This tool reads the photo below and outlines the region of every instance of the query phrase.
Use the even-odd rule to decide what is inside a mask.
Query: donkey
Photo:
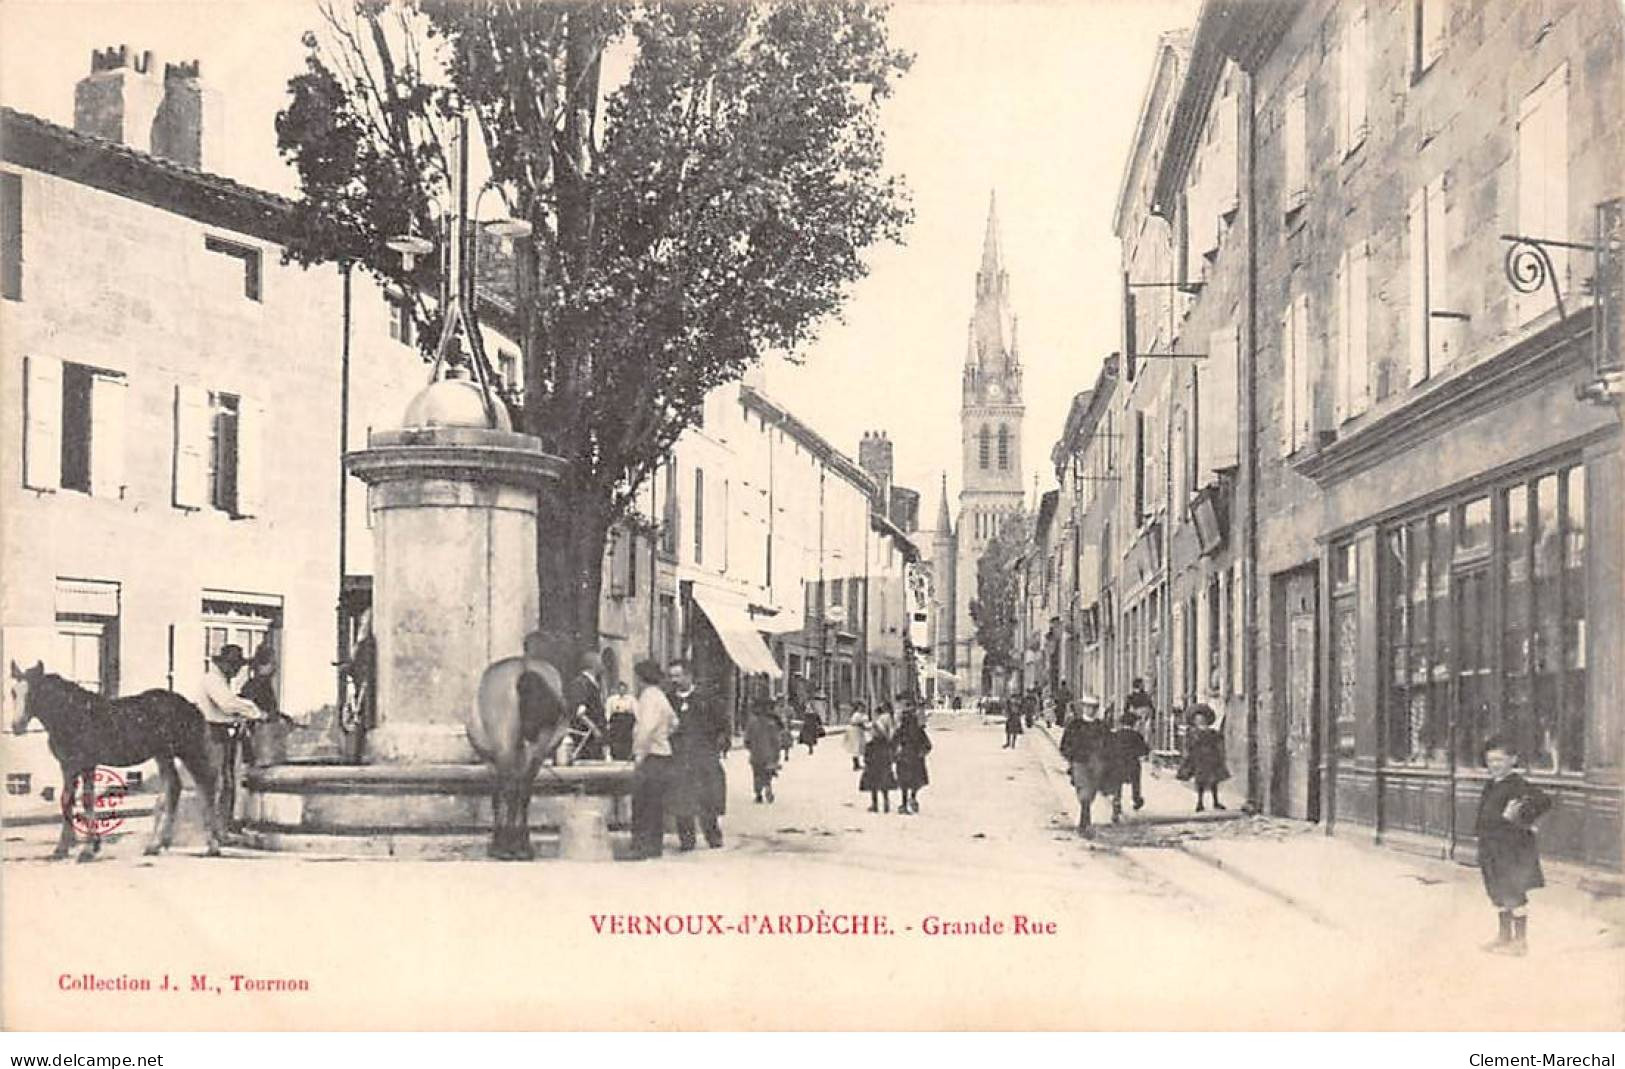
[[[65,859],[75,837],[69,806],[77,785],[82,784],[85,813],[94,813],[94,773],[97,765],[128,766],[155,759],[163,782],[153,832],[143,851],[152,856],[171,844],[175,811],[182,786],[174,762],[177,757],[186,767],[204,801],[210,856],[219,855],[223,830],[215,796],[215,770],[202,713],[194,704],[174,692],[155,688],[136,695],[108,700],[46,670],[41,662],[22,672],[14,661],[9,665],[16,712],[11,727],[14,734],[22,734],[30,719],[38,718],[47,730],[49,747],[63,774],[63,825],[52,860]],[[101,848],[101,836],[92,834],[77,859],[82,862],[94,859]]]
[[[476,752],[493,766],[495,785],[493,797],[493,832],[488,854],[501,860],[529,860],[535,857],[527,822],[532,786],[544,758],[554,753],[571,724],[557,667],[539,657],[534,643],[527,641],[526,655],[496,660],[481,676],[476,705],[465,732]]]

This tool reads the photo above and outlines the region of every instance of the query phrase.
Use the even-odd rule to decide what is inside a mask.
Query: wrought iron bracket
[[[1501,234],[1501,240],[1510,243],[1504,261],[1506,277],[1516,292],[1533,294],[1549,283],[1560,321],[1567,323],[1567,312],[1550,248],[1558,248],[1599,253],[1601,248],[1592,244],[1514,234]]]

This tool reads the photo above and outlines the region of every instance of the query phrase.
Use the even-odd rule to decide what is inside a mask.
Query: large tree
[[[1018,511],[1008,516],[994,537],[987,545],[977,563],[977,592],[970,602],[969,611],[976,628],[976,642],[984,650],[984,666],[996,675],[1002,675],[1018,668],[1022,651],[1018,648],[1018,618],[1020,610],[1020,560],[1029,547],[1029,527],[1025,513]]]
[[[884,5],[864,1],[539,3],[526,0],[327,0],[323,28],[305,35],[309,56],[276,123],[280,149],[298,170],[302,187],[291,254],[302,262],[350,261],[416,295],[433,290],[435,263],[422,265],[411,278],[384,243],[404,231],[433,236],[448,180],[447,136],[455,115],[468,114],[490,167],[489,189],[534,229],[512,258],[516,327],[525,357],[524,404],[516,423],[569,462],[563,482],[544,502],[538,550],[544,630],[584,648],[596,645],[602,559],[607,538],[713,388],[736,379],[766,352],[800,353],[821,321],[838,314],[853,282],[865,275],[863,250],[880,241],[899,241],[911,215],[905,188],[885,167],[878,110],[910,59],[889,44]],[[417,314],[433,337],[438,309],[418,295]]]

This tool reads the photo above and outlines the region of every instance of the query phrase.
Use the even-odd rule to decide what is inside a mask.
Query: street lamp
[[[468,120],[466,114],[458,117],[452,136],[451,207],[442,215],[446,241],[442,291],[443,322],[430,377],[431,384],[439,380],[447,367],[459,330],[465,335],[471,352],[473,377],[484,403],[488,425],[494,428],[506,426],[491,380],[492,373],[478,324],[475,282],[478,248],[470,245],[468,198]],[[400,255],[404,271],[413,271],[417,258],[433,252],[434,244],[420,236],[408,233],[389,237],[385,246]],[[530,222],[503,216],[479,225],[506,242],[527,237],[533,232]],[[480,191],[480,198],[490,188],[489,184]]]

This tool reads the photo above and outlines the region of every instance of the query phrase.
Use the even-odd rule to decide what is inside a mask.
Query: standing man
[[[665,797],[670,788],[674,760],[671,736],[676,724],[675,714],[661,686],[662,674],[657,661],[645,660],[637,663],[633,672],[640,692],[636,700],[632,748],[634,771],[632,803],[633,860],[644,860],[661,856],[663,848]]]
[[[237,694],[231,682],[242,669],[246,659],[240,646],[228,643],[222,646],[212,659],[203,676],[199,705],[207,723],[217,773],[216,798],[222,820],[228,831],[237,830],[234,808],[240,741],[247,724],[265,719],[265,715],[254,702]]]
[[[696,688],[686,662],[677,659],[669,666],[670,702],[677,716],[678,726],[672,737],[675,772],[672,792],[668,795],[668,803],[675,819],[680,851],[693,850],[696,843],[696,817],[702,827],[708,846],[714,849],[724,845],[718,817],[725,812],[725,775],[720,756],[729,748],[730,734],[728,722],[714,704],[702,697]]]
[[[600,760],[604,759],[607,728],[604,703],[598,677],[601,669],[598,655],[591,649],[581,655],[579,662],[579,671],[566,686],[566,701],[573,717],[572,734],[586,732],[574,757],[583,760]]]

